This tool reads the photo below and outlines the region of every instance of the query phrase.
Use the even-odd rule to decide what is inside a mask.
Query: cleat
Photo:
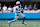
[[[27,25],[26,23],[22,23],[22,24]]]
[[[27,25],[25,22],[24,25]]]
[[[8,21],[10,27],[11,22],[10,24],[10,21]]]

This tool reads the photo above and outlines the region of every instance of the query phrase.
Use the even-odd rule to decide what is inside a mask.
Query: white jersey
[[[13,11],[16,12],[17,12],[18,9],[19,12],[19,6],[15,6],[14,8],[13,6]],[[17,10],[16,11],[16,9],[17,9]]]
[[[16,7],[13,7],[13,11],[15,12],[16,11]]]
[[[6,7],[1,8],[4,10],[5,10],[8,8]]]
[[[13,9],[9,7],[8,10],[12,11],[11,10]]]

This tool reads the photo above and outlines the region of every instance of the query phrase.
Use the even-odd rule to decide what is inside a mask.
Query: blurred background
[[[40,27],[40,0],[0,0],[0,27],[35,27]],[[21,2],[20,7],[20,9],[21,13],[25,15],[25,19],[27,19],[25,22],[28,24],[26,25],[22,24],[22,19],[21,21],[22,17],[18,17],[18,19],[21,19],[16,21],[16,22],[11,23],[11,25],[10,26],[8,25],[8,21],[10,21],[10,20],[15,18],[15,8],[14,8],[16,5],[16,1],[20,1]]]
[[[15,8],[16,4],[16,1],[20,1],[21,2],[20,7],[21,5],[20,10],[23,14],[24,14],[26,19],[40,19],[40,0],[0,0],[0,19],[11,19],[15,18],[14,12],[15,10],[14,6]],[[21,17],[18,18],[21,19]]]

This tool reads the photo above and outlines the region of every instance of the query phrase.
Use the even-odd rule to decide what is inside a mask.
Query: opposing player
[[[20,10],[19,6],[20,8],[20,1],[17,1],[16,4],[15,8],[16,6],[15,10],[16,8],[15,15],[15,19],[11,21],[9,21],[9,27],[11,23],[17,21],[18,17],[23,17],[23,19],[22,24],[26,25],[26,23],[24,23],[25,19],[25,15],[21,14]]]

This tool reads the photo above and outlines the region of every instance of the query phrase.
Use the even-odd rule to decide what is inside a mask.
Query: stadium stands
[[[25,5],[24,9],[22,9],[23,8],[23,6],[20,7],[20,10],[24,10],[22,11],[23,13],[40,13],[40,9],[37,9],[37,7],[36,4],[34,4],[34,7],[32,7],[32,5],[30,5],[28,6],[28,5]],[[13,12],[16,9],[14,8],[16,5],[14,7],[11,7],[11,5],[9,7],[7,5],[5,5],[3,7],[1,7],[1,5],[0,5],[0,9],[1,10],[0,13],[9,13],[9,12]],[[9,11],[10,9],[11,11]],[[2,8],[2,9],[1,9]]]

